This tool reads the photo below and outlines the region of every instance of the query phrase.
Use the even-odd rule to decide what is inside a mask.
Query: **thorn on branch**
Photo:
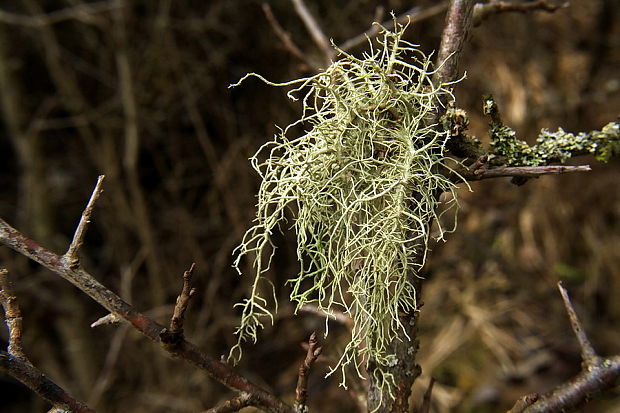
[[[161,340],[164,345],[175,345],[184,339],[183,334],[184,315],[189,304],[190,299],[194,296],[197,290],[191,287],[191,282],[196,263],[192,263],[189,269],[183,273],[183,285],[181,293],[177,298],[170,324],[168,329],[163,329],[160,335]]]
[[[307,353],[305,358],[299,369],[296,391],[296,399],[294,407],[296,412],[301,413],[307,411],[307,384],[309,372],[312,366],[320,355],[322,351],[322,347],[318,346],[318,341],[316,336],[316,332],[313,332],[308,341]]]
[[[79,249],[83,244],[84,238],[94,206],[102,191],[102,184],[105,177],[103,174],[98,177],[97,183],[83,212],[79,223],[74,233],[73,238],[69,247],[63,258],[71,268],[77,268],[79,265],[79,259],[77,255]]]
[[[598,357],[585,332],[579,320],[568,295],[567,290],[563,287],[560,281],[557,285],[563,300],[564,305],[570,320],[571,326],[580,346],[582,359],[585,364],[588,365]]]
[[[565,289],[558,282],[559,289],[574,332],[579,343],[583,362],[581,372],[575,377],[569,381],[560,385],[553,390],[539,397],[535,395],[525,396],[518,400],[508,413],[553,413],[561,411],[569,411],[581,405],[603,391],[615,388],[620,381],[620,355],[608,358],[599,357],[596,353],[586,335],[576,314]]]
[[[89,326],[92,328],[109,324],[117,324],[121,322],[122,320],[123,319],[116,314],[114,313],[110,313],[98,319]]]

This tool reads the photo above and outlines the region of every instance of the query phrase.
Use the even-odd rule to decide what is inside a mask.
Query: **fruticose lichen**
[[[539,166],[557,162],[563,163],[573,156],[587,154],[595,155],[597,160],[607,162],[611,157],[620,153],[620,124],[616,122],[610,122],[599,131],[575,134],[569,133],[560,128],[555,133],[545,129],[541,130],[535,145],[530,146],[524,141],[516,138],[516,132],[501,122],[496,104],[492,98],[487,97],[483,107],[485,114],[490,115],[490,134],[494,155],[504,163],[511,166]]]
[[[246,256],[253,261],[254,279],[249,297],[238,304],[242,312],[240,325],[236,331],[238,343],[231,351],[231,358],[241,357],[241,343],[255,340],[266,319],[273,321],[269,296],[275,297],[274,285],[266,277],[275,249],[271,236],[289,217],[297,237],[297,257],[300,263],[300,273],[287,281],[291,288],[290,299],[297,309],[312,303],[329,318],[336,311],[344,312],[354,320],[349,342],[329,374],[341,369],[344,383],[345,368],[352,365],[357,369],[370,360],[380,365],[391,366],[398,360],[388,351],[389,345],[404,328],[398,315],[416,310],[416,292],[409,277],[415,277],[424,263],[431,221],[437,219],[438,193],[455,190],[455,184],[445,177],[445,146],[449,133],[438,132],[434,122],[441,95],[449,93],[446,85],[433,85],[430,59],[401,37],[404,29],[398,26],[395,33],[384,29],[376,47],[360,59],[340,51],[340,59],[317,75],[276,85],[255,74],[246,75],[240,82],[252,75],[271,85],[295,87],[288,96],[302,95],[303,113],[299,120],[286,128],[271,141],[262,146],[250,162],[261,177],[255,224],[244,236],[234,265],[241,272],[241,260]],[[307,131],[300,136],[290,136],[293,125],[302,125]],[[391,382],[388,375],[378,378],[382,384]]]

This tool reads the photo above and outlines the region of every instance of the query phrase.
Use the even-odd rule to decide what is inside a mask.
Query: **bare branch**
[[[94,277],[79,266],[72,268],[59,256],[39,245],[34,241],[26,237],[0,218],[0,242],[35,261],[61,276],[78,288],[109,311],[124,319],[144,335],[153,341],[161,343],[160,334],[165,327],[143,315],[113,292],[97,281]],[[176,346],[161,346],[171,354],[192,364],[203,370],[213,378],[233,390],[251,393],[254,405],[275,412],[293,412],[292,408],[267,391],[252,383],[238,373],[230,366],[204,353],[192,343],[182,339]]]
[[[419,410],[418,409],[418,413],[429,413],[430,411],[431,399],[433,387],[435,382],[435,378],[431,377],[426,391],[425,392],[423,397],[423,401]]]
[[[329,39],[324,33],[317,22],[308,9],[303,0],[291,0],[297,13],[301,19],[316,45],[317,45],[324,55],[326,60],[326,64],[329,65],[332,63],[335,53],[334,49],[331,47]]]
[[[577,376],[548,393],[539,397],[531,403],[534,396],[526,396],[518,401],[508,413],[548,413],[571,410],[581,405],[603,391],[616,387],[620,382],[620,356],[605,358],[597,356],[584,331],[579,321],[565,289],[558,282],[558,287],[562,296],[571,324],[579,343],[583,360],[581,372]]]
[[[396,17],[395,21],[399,24],[414,24],[432,17],[445,11],[448,7],[448,1],[443,1],[426,8],[414,7],[402,14]],[[376,25],[372,25],[368,30],[342,43],[338,48],[344,51],[347,51],[377,36],[380,32],[380,27]],[[389,30],[391,30],[394,26],[394,19],[390,19],[381,23],[381,26]]]
[[[261,4],[263,11],[275,34],[282,42],[285,49],[300,60],[311,67],[317,69],[314,64],[311,63],[308,58],[293,41],[290,34],[283,29],[273,13],[269,4],[265,2]]]
[[[458,173],[464,178],[469,181],[503,177],[536,178],[545,175],[560,174],[574,172],[588,172],[592,170],[589,165],[572,166],[558,165],[552,165],[548,166],[520,167],[507,167],[481,168],[473,170],[469,169],[458,170]]]
[[[538,1],[523,2],[501,1],[494,1],[487,3],[480,3],[475,5],[473,17],[473,25],[477,26],[492,15],[504,12],[517,12],[524,13],[536,11],[545,11],[551,13],[561,8],[567,7],[570,3],[566,2],[561,4],[553,4],[546,0],[536,0]]]
[[[58,410],[80,413],[95,413],[88,406],[74,398],[38,370],[29,360],[24,353],[22,345],[22,317],[16,298],[13,293],[6,269],[0,269],[0,303],[4,309],[5,319],[9,332],[9,342],[7,351],[0,351],[0,370],[10,375],[21,382],[53,405]]]
[[[296,389],[296,394],[295,409],[297,413],[307,412],[307,381],[310,369],[322,351],[322,347],[318,346],[318,340],[317,342],[316,332],[313,332],[308,341],[308,347],[306,356],[299,369],[298,378]]]
[[[228,400],[216,407],[208,410],[203,413],[224,413],[237,412],[245,407],[252,406],[252,397],[250,393],[242,392],[239,396],[232,399]]]
[[[74,233],[72,241],[67,251],[63,257],[69,264],[69,265],[74,267],[79,265],[79,260],[77,253],[83,243],[85,235],[95,203],[99,197],[102,191],[102,183],[104,179],[105,175],[100,175],[98,178],[97,183],[87,204],[87,205],[82,214],[78,225]]]
[[[323,311],[312,305],[305,305],[300,308],[300,311],[306,313],[315,315],[324,318],[328,318],[329,320],[333,320],[349,328],[352,328],[353,322],[352,318],[344,313],[332,310],[328,314]]]
[[[46,14],[32,15],[24,15],[12,13],[6,11],[0,10],[0,23],[12,25],[17,25],[31,27],[39,27],[51,25],[69,20],[78,20],[84,23],[90,23],[94,14],[105,12],[124,7],[122,2],[112,1],[100,1],[98,2],[86,3],[78,4],[74,6],[61,9]]]

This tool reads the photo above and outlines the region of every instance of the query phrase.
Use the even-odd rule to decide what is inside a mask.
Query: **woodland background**
[[[81,8],[76,0],[13,0],[0,2],[0,216],[42,245],[61,253],[65,248],[99,174],[106,174],[104,193],[97,205],[82,253],[84,267],[130,302],[164,324],[169,317],[185,270],[196,261],[195,284],[199,291],[187,313],[186,336],[210,354],[225,354],[235,341],[236,312],[231,306],[244,297],[250,278],[240,278],[232,267],[232,251],[252,220],[258,180],[247,160],[262,143],[299,114],[300,106],[286,98],[284,90],[249,81],[232,90],[226,87],[249,71],[279,82],[309,74],[309,67],[286,51],[265,17],[259,0],[159,1],[100,1]],[[546,390],[579,372],[580,354],[555,284],[563,279],[593,343],[602,355],[620,352],[620,162],[616,159],[605,165],[585,156],[574,162],[593,164],[591,173],[544,177],[517,188],[507,178],[478,182],[461,189],[457,231],[445,243],[434,245],[425,273],[419,360],[424,372],[416,387],[420,395],[432,374],[436,379],[432,405],[436,412],[505,412],[521,394]],[[534,137],[541,128],[581,131],[597,129],[619,116],[620,98],[620,3],[614,0],[576,0],[554,13],[496,14],[475,29],[460,62],[468,77],[456,87],[457,103],[469,113],[472,133],[484,140],[486,127],[481,108],[483,94],[494,94],[506,122],[523,137]],[[159,348],[124,326],[87,327],[106,311],[59,277],[4,247],[0,249],[0,265],[10,272],[25,320],[24,348],[34,364],[75,396],[102,412],[195,412],[211,407],[232,394],[200,371],[163,355]],[[314,329],[323,333],[324,321],[311,313],[296,317],[284,303],[273,327],[266,328],[256,346],[248,346],[239,368],[249,378],[291,401],[304,350],[300,345]],[[414,6],[425,8],[441,2],[431,1],[316,0],[307,2],[326,34],[338,44],[367,30],[379,6],[399,14]],[[346,327],[333,324],[327,339],[321,337],[325,360],[313,367],[308,402],[317,411],[355,411],[357,401],[332,378],[321,378],[346,339]],[[0,411],[5,412],[46,411],[46,404],[17,381],[0,374]],[[274,14],[300,48],[311,58],[319,53],[288,0],[270,2]],[[406,38],[429,52],[437,48],[444,21],[442,12],[409,28]],[[270,275],[281,284],[297,271],[292,234],[279,237],[280,252]],[[620,412],[620,391],[589,404],[587,412]],[[71,19],[54,19],[53,11],[71,7],[83,10]],[[352,50],[356,55],[366,49],[364,44]],[[284,299],[288,289],[278,287],[278,293]]]

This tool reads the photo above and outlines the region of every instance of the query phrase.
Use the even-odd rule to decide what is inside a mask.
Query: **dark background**
[[[232,305],[244,297],[250,278],[242,278],[231,268],[233,251],[253,217],[258,178],[247,160],[261,144],[299,115],[300,105],[287,99],[284,90],[249,81],[232,90],[226,87],[248,72],[256,72],[278,82],[310,74],[309,67],[286,51],[265,18],[259,0],[153,1],[97,2],[90,6],[108,9],[53,23],[10,17],[39,15],[78,5],[74,0],[14,0],[0,2],[0,30],[0,95],[2,99],[0,138],[0,217],[56,253],[64,252],[98,175],[106,174],[105,190],[96,208],[82,253],[84,266],[106,285],[152,317],[165,324],[181,286],[180,275],[196,261],[195,287],[200,291],[187,312],[186,337],[212,355],[226,354],[235,341],[233,331],[238,319]],[[606,165],[585,156],[571,162],[593,164],[591,173],[545,177],[515,188],[507,179],[479,182],[460,189],[459,229],[444,244],[434,245],[426,270],[420,356],[424,376],[416,383],[416,402],[432,374],[436,379],[433,407],[438,412],[504,412],[519,396],[534,391],[546,391],[579,371],[579,352],[555,285],[563,279],[595,347],[604,355],[620,354],[620,164],[616,158]],[[472,133],[485,141],[486,120],[481,116],[482,95],[493,93],[507,123],[531,143],[541,128],[588,131],[617,118],[620,106],[620,5],[616,0],[578,0],[555,13],[497,14],[474,30],[460,62],[468,77],[456,87],[457,104],[469,112]],[[34,364],[71,393],[102,412],[197,412],[234,395],[189,364],[169,359],[158,347],[125,326],[87,327],[106,312],[61,278],[2,246],[0,265],[9,269],[24,317],[24,348]],[[301,345],[313,329],[323,333],[323,321],[311,315],[294,316],[285,301],[287,289],[278,287],[282,305],[275,323],[263,332],[257,346],[247,346],[239,371],[292,402],[298,366],[305,354]],[[320,0],[307,2],[326,34],[338,44],[368,29],[379,5],[399,15],[413,6],[430,7],[435,1]],[[324,344],[326,358],[313,370],[309,405],[319,411],[356,411],[353,393],[337,386],[339,378],[321,378],[347,338],[344,326],[333,325]],[[45,411],[48,407],[20,383],[0,374],[0,410],[6,412]],[[314,58],[320,54],[288,0],[270,2],[275,15],[303,52]],[[443,12],[408,29],[406,38],[428,52],[437,49],[443,25]],[[292,236],[278,236],[280,250],[271,275],[281,283],[297,271]],[[590,404],[586,412],[618,412],[618,391]],[[360,55],[365,45],[351,51]]]

